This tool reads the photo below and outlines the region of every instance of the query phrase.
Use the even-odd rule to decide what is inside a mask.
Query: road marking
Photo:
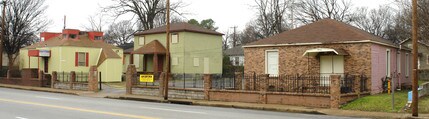
[[[28,118],[20,117],[16,117],[16,119],[26,119]]]
[[[204,114],[208,114],[204,112],[190,111],[180,110],[170,109],[162,108],[148,107],[139,107],[142,108],[149,109],[160,110],[169,111],[180,112],[191,113]]]
[[[0,101],[14,103],[24,104],[31,105],[47,107],[54,108],[69,110],[85,112],[87,112],[101,114],[116,116],[127,117],[131,118],[146,119],[159,119],[154,117],[150,117],[144,116],[134,115],[119,113],[103,111],[94,110],[88,109],[78,108],[62,106],[46,104],[32,102],[22,101],[12,100],[8,99],[4,99],[0,98]]]
[[[36,96],[37,98],[41,98],[55,100],[61,100],[61,98],[48,97],[42,96]]]

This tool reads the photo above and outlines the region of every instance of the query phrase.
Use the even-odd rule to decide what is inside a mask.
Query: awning
[[[166,54],[166,50],[164,46],[157,40],[154,40],[152,41],[140,48],[135,50],[132,52],[130,53],[133,54]]]
[[[305,56],[315,56],[319,53],[331,52],[336,54],[337,55],[349,55],[344,49],[340,49],[326,48],[314,48],[316,49],[312,49],[306,50],[306,52],[302,55]]]

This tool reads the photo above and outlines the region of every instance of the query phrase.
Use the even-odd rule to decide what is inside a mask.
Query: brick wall
[[[351,74],[360,74],[364,73],[371,80],[371,43],[356,43],[354,44],[335,44],[317,45],[295,46],[268,47],[248,48],[244,48],[244,54],[246,58],[244,66],[245,73],[252,73],[261,74],[265,73],[265,51],[275,49],[279,51],[279,74],[288,74],[286,75],[303,74],[318,75],[320,72],[320,62],[317,57],[313,57],[303,56],[306,50],[317,48],[341,48],[350,54],[344,57],[344,72]],[[371,83],[367,83],[367,87],[371,87]]]
[[[203,90],[185,89],[177,89],[171,88],[173,89],[169,89],[168,96],[169,98],[186,99],[194,99],[203,100],[204,98],[204,92]],[[158,87],[133,87],[132,90],[132,94],[138,95],[155,96],[160,96]]]

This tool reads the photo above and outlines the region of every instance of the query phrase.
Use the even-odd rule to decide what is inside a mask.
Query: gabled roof
[[[140,47],[140,48],[133,51],[132,54],[164,54],[166,53],[166,49],[158,40],[154,40],[150,42],[142,47]]]
[[[424,41],[418,40],[417,42],[427,47],[429,47],[429,44],[422,42]],[[399,43],[400,44],[402,45],[408,41],[412,39],[410,38],[408,38],[404,40]]]
[[[392,42],[352,26],[345,23],[330,19],[325,19],[306,25],[305,25],[295,29],[283,32],[274,36],[259,40],[251,43],[245,46],[246,47],[256,46],[261,45],[273,45],[286,44],[309,43],[337,43],[353,41],[372,41],[381,43],[393,46],[397,46]]]
[[[242,46],[235,46],[235,47],[228,49],[224,50],[224,54],[228,56],[244,56],[244,51]]]
[[[103,48],[102,49],[99,60],[97,66],[101,65],[106,59],[114,58],[117,59],[119,58],[120,60],[121,57],[111,49]]]
[[[191,32],[201,33],[215,35],[222,35],[224,34],[215,31],[200,27],[200,26],[193,25],[185,22],[182,22],[178,23],[174,23],[170,24],[170,32],[180,32],[184,31]],[[166,26],[161,26],[163,27],[159,27],[151,29],[136,33],[135,35],[142,35],[151,34],[166,33]]]

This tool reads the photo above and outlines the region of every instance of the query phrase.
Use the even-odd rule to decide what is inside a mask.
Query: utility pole
[[[6,16],[5,12],[7,0],[4,0],[3,3],[2,21],[2,29],[0,41],[0,55],[1,53],[0,60],[0,74],[4,73],[2,72],[3,68],[3,53],[4,51],[3,44],[5,37],[5,31],[6,33],[5,26],[5,14]]]
[[[417,0],[412,0],[412,35],[413,51],[412,49],[413,57],[413,71],[412,90],[412,105],[411,103],[412,109],[412,116],[418,117],[418,91],[417,93],[418,82],[417,61],[418,49],[417,42],[418,38],[417,33],[417,11]]]
[[[170,39],[170,0],[167,0],[166,5],[166,24],[167,22],[166,29],[166,44],[167,48],[166,55],[166,61],[167,71],[165,75],[164,86],[164,100],[168,100],[168,86],[169,88],[168,84],[170,73],[170,49],[169,45]]]
[[[235,47],[236,45],[236,41],[237,43],[236,38],[236,30],[237,26],[235,26],[230,28],[233,28],[233,41],[232,45],[234,45],[231,47]]]

